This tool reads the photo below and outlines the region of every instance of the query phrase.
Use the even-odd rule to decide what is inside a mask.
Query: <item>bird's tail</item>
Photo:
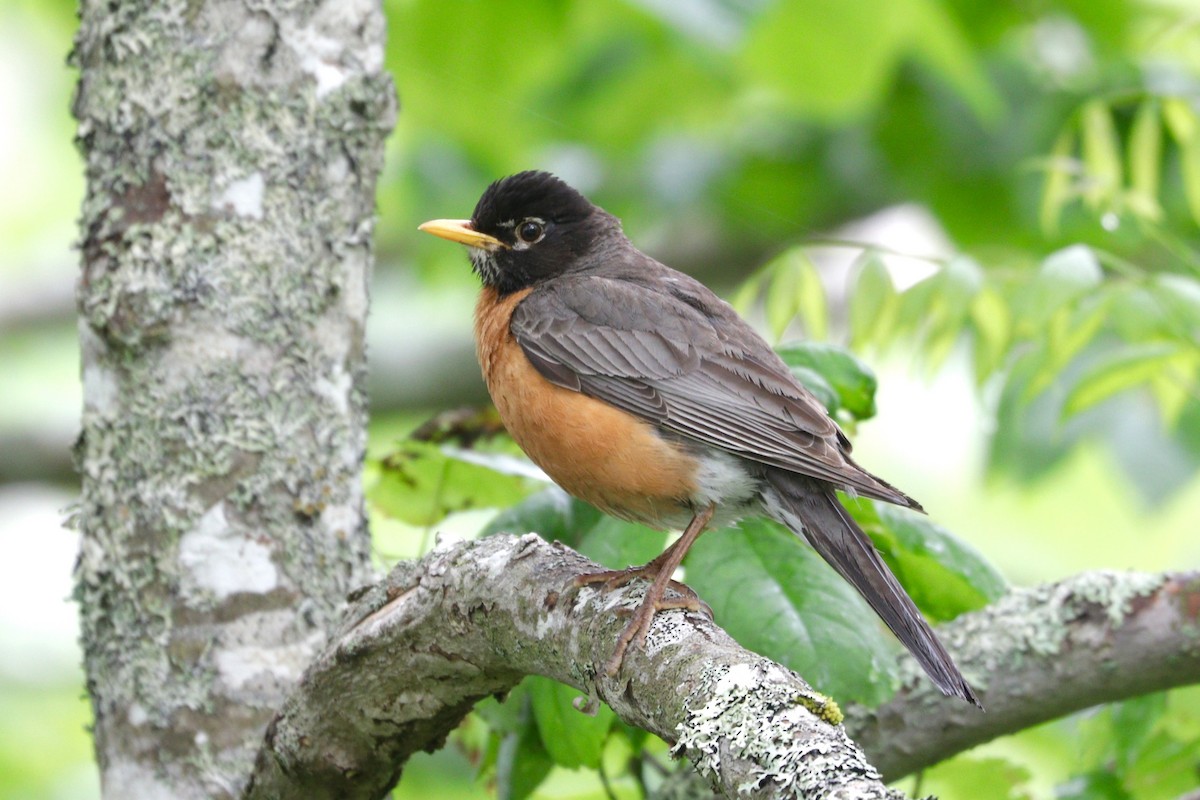
[[[855,587],[920,664],[935,684],[947,695],[956,696],[982,707],[950,656],[913,602],[878,554],[869,538],[849,515],[827,484],[773,469],[768,475],[765,495],[767,511],[771,516],[807,540],[819,554]]]

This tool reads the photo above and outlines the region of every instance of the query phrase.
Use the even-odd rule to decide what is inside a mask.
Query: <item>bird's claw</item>
[[[713,618],[712,608],[686,585],[673,581],[669,585],[670,590],[679,595],[678,597],[652,599],[648,594],[636,608],[620,608],[615,611],[618,616],[631,618],[618,638],[612,655],[605,664],[603,674],[608,677],[615,677],[623,662],[624,656],[630,646],[639,647],[644,644],[656,614],[661,611],[672,610],[684,610],[702,614],[712,622]]]

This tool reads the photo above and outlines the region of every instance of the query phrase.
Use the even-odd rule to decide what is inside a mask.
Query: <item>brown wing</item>
[[[516,307],[510,330],[535,368],[552,383],[602,400],[672,432],[753,460],[852,488],[863,495],[918,508],[912,499],[861,469],[848,458],[851,445],[817,399],[801,386],[771,348],[726,304],[693,279],[645,259],[654,269],[631,270],[618,278],[593,275],[566,276],[535,290]]]

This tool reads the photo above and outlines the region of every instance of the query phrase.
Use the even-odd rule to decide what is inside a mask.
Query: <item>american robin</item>
[[[643,568],[581,577],[580,582],[621,583],[640,575],[654,580],[621,637],[605,672],[616,675],[628,645],[642,642],[658,609],[695,604],[694,594],[681,600],[663,599],[671,576],[696,538],[709,526],[719,527],[745,515],[764,514],[803,538],[862,594],[943,692],[979,704],[945,648],[835,494],[838,489],[921,511],[919,503],[858,466],[850,457],[851,443],[819,402],[796,379],[770,346],[728,305],[699,282],[644,255],[624,235],[619,221],[550,173],[530,170],[496,181],[485,190],[470,220],[432,220],[419,229],[464,245],[483,286],[475,311],[476,350],[490,394],[508,431],[534,462],[566,491],[614,515],[660,528],[684,528],[681,538]]]

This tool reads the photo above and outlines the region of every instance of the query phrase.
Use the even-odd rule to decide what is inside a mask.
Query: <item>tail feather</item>
[[[765,494],[767,513],[802,537],[844,578],[852,584],[916,659],[939,689],[948,695],[959,697],[982,708],[972,689],[963,677],[951,657],[910,598],[878,554],[869,538],[848,514],[829,485],[790,473],[773,471],[767,475],[768,489]]]

